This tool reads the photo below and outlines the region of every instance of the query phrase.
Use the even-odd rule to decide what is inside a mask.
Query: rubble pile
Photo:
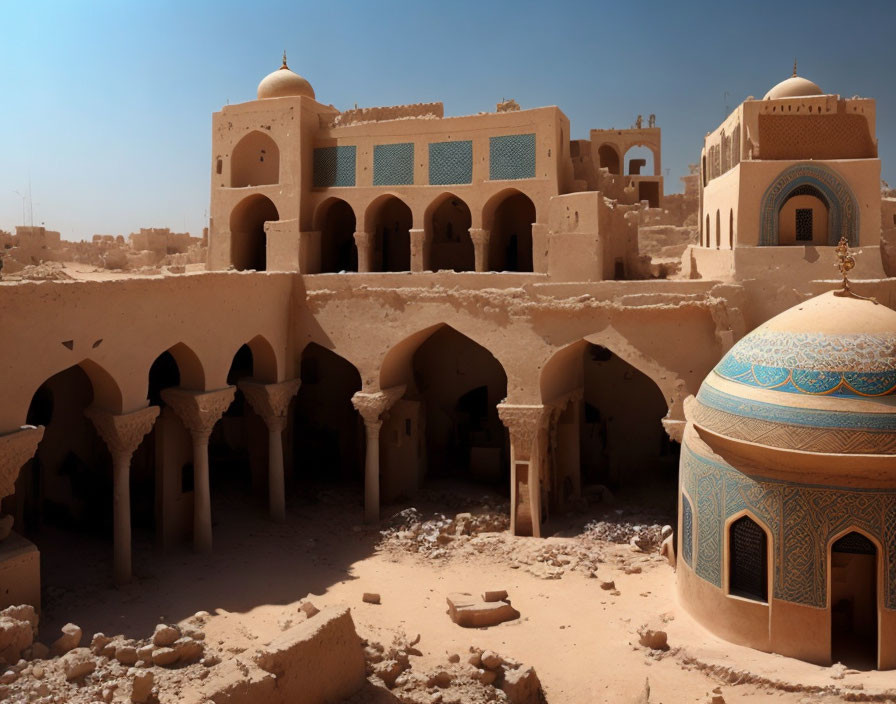
[[[538,677],[533,668],[491,651],[471,646],[465,659],[456,653],[449,654],[445,664],[423,672],[414,671],[409,655],[421,655],[415,647],[420,638],[409,641],[403,633],[399,633],[388,648],[379,643],[364,641],[364,649],[367,666],[368,681],[375,687],[388,689],[396,700],[405,704],[484,704],[492,702],[502,702],[510,704],[542,704],[546,701]],[[358,704],[370,695],[363,691],[344,704]]]
[[[507,505],[494,508],[486,505],[478,507],[479,511],[458,513],[450,518],[442,513],[437,513],[428,518],[424,518],[421,512],[413,507],[402,510],[391,517],[388,528],[382,531],[378,549],[417,554],[430,559],[446,558],[450,551],[466,543],[472,538],[484,533],[498,533],[506,531],[509,527],[509,509]]]
[[[187,691],[193,682],[207,678],[210,669],[220,662],[220,658],[207,648],[202,626],[209,615],[200,611],[184,625],[159,624],[152,635],[144,639],[130,639],[121,635],[109,636],[97,632],[85,646],[83,630],[71,622],[64,626],[60,635],[49,647],[38,641],[38,618],[32,606],[12,606],[0,613],[0,701],[26,702],[63,701],[73,704],[120,701],[127,701],[140,704],[157,700],[161,686],[176,698],[181,690]]]

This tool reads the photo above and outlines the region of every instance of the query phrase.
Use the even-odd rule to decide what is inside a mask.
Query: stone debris
[[[505,600],[508,598],[508,592],[505,590],[494,590],[490,591],[486,591],[483,593],[482,600],[486,602],[495,602]]]
[[[362,597],[362,601],[366,603],[378,605],[381,603],[381,599],[380,594],[376,593],[365,592]]]
[[[156,626],[152,639],[153,646],[162,647],[168,647],[174,644],[181,636],[180,630],[174,626],[164,624],[160,624]]]
[[[669,649],[667,632],[651,625],[643,625],[638,629],[639,643],[643,646],[655,650],[660,650],[664,651]]]
[[[55,655],[62,655],[78,647],[82,637],[82,629],[75,624],[69,623],[61,628],[62,634],[51,646],[51,652]]]
[[[132,679],[131,701],[137,704],[144,704],[149,701],[151,695],[154,682],[154,673],[150,670],[135,670],[128,671]]]
[[[88,648],[74,648],[65,654],[61,659],[62,666],[67,680],[71,681],[79,679],[93,672],[97,666],[96,660]]]
[[[318,614],[321,611],[314,604],[307,600],[300,603],[299,610],[305,614],[308,619]]]
[[[501,623],[519,618],[521,613],[513,608],[507,599],[499,601],[479,601],[471,593],[450,593],[447,598],[448,607],[448,613],[452,621],[458,625],[469,628],[477,628],[495,626]]]

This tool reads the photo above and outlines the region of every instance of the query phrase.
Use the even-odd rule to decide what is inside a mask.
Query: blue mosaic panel
[[[429,143],[429,184],[436,185],[468,184],[472,182],[473,158],[472,140],[461,141]]]
[[[356,160],[356,146],[335,146],[333,147],[314,148],[313,157],[313,187],[355,187]]]
[[[374,168],[373,185],[377,186],[400,185],[412,185],[414,181],[414,143],[409,143],[374,145]]]
[[[536,162],[535,147],[535,133],[527,134],[503,136],[490,138],[490,180],[526,179],[535,177],[535,166]]]
[[[690,502],[684,494],[682,494],[682,525],[681,548],[683,558],[689,566],[693,567],[693,514]]]
[[[884,591],[886,608],[896,610],[896,491],[806,485],[748,477],[730,466],[695,453],[686,442],[682,445],[680,472],[681,485],[695,500],[697,507],[695,543],[697,552],[696,575],[722,588],[723,530],[727,518],[747,509],[768,528],[772,536],[774,596],[779,599],[820,608],[827,608],[827,580],[828,546],[834,537],[847,530],[857,528],[878,539],[884,547]]]

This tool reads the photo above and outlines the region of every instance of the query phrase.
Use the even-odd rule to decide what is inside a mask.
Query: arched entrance
[[[273,202],[264,195],[255,194],[243,200],[233,209],[230,220],[231,240],[231,263],[236,270],[249,270],[264,271],[266,267],[266,234],[264,228],[265,222],[279,220],[279,214]]]
[[[506,492],[508,487],[508,469],[509,455],[506,432],[497,412],[497,404],[507,396],[506,375],[500,363],[488,350],[449,326],[443,324],[421,340],[419,335],[400,351],[402,369],[394,369],[388,359],[384,362],[381,383],[398,373],[404,380],[406,390],[403,398],[393,405],[381,433],[382,494],[384,501],[410,496],[425,482],[436,482],[455,487],[460,483],[473,483]]]
[[[320,231],[321,264],[320,273],[336,273],[342,271],[358,271],[358,260],[354,237],[356,229],[356,217],[350,205],[344,200],[332,198],[319,205],[316,217],[316,229]]]
[[[315,343],[310,343],[301,354],[301,385],[294,404],[293,429],[295,449],[292,473],[303,497],[315,497],[318,489],[349,485],[359,490],[363,487],[364,451],[364,432],[362,419],[352,404],[352,396],[361,389],[361,376],[352,364],[337,354]]]
[[[493,271],[532,272],[533,268],[532,226],[535,221],[536,213],[534,203],[523,193],[514,190],[504,195],[495,196],[496,203],[490,201],[485,210],[484,217],[486,229],[490,230],[489,259],[489,269]]]
[[[624,159],[627,175],[656,175],[654,165],[654,154],[652,150],[643,146],[637,145],[627,149]]]
[[[620,159],[619,154],[615,147],[609,144],[604,144],[599,147],[598,152],[599,168],[607,168],[610,174],[618,175],[621,173],[620,168]]]
[[[618,498],[646,507],[652,507],[675,515],[676,485],[679,445],[670,439],[661,422],[668,410],[663,393],[652,379],[605,347],[582,340],[558,352],[543,368],[541,384],[543,401],[557,408],[552,452],[549,457],[549,504],[554,510],[567,508],[578,497],[592,495],[599,498],[607,489]]]
[[[374,236],[374,246],[373,269],[377,271],[394,272],[410,271],[410,230],[414,224],[410,208],[396,196],[387,196],[371,205],[372,215],[368,218],[370,230]]]
[[[778,229],[779,245],[828,245],[829,204],[821,191],[813,186],[807,184],[794,189],[780,207],[778,214]]]
[[[832,660],[857,669],[875,669],[877,665],[878,645],[878,606],[877,577],[878,549],[874,542],[861,533],[854,531],[843,536],[831,544],[830,568],[831,639]]]
[[[760,245],[771,246],[783,244],[781,226],[790,225],[789,211],[793,211],[794,244],[808,244],[809,240],[796,240],[797,226],[805,238],[807,231],[807,215],[797,216],[797,209],[812,210],[812,242],[835,246],[841,236],[845,236],[850,246],[859,246],[859,214],[857,201],[846,181],[833,169],[819,164],[801,163],[786,169],[770,184],[762,198],[760,213]],[[819,203],[825,206],[827,215],[826,228],[826,239],[823,243],[814,233],[824,219],[824,210]],[[798,200],[783,210],[791,198],[810,195],[814,200]]]
[[[45,426],[43,437],[33,457],[21,468],[9,511],[14,517],[16,530],[36,543],[41,552],[41,589],[68,589],[80,583],[94,583],[98,565],[112,562],[111,546],[113,537],[113,489],[112,460],[106,445],[84,412],[94,405],[115,412],[120,412],[120,393],[114,380],[95,363],[86,360],[48,378],[35,391],[28,410],[26,424]]]
[[[475,271],[474,247],[469,232],[472,222],[470,209],[463,200],[449,193],[442,196],[430,206],[426,218],[426,225],[431,235],[430,268],[435,271],[442,269],[458,271]]]
[[[241,139],[233,149],[231,160],[231,187],[245,187],[279,183],[279,150],[274,140],[268,135],[258,131],[253,131]]]

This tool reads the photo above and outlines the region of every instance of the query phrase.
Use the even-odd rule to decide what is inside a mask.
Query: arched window
[[[612,146],[608,144],[603,144],[598,150],[599,164],[600,168],[607,168],[610,174],[620,174],[620,159],[617,150]]]
[[[710,218],[709,214],[706,215],[705,236],[705,246],[709,248],[711,239],[710,241],[711,236],[710,229]]]
[[[729,248],[733,250],[734,248],[734,229],[733,212],[732,208],[729,213]]]
[[[693,566],[693,514],[690,502],[686,496],[682,493],[682,519],[681,542],[681,549],[682,555],[685,561],[689,566]]]
[[[241,139],[234,148],[231,159],[231,187],[245,187],[279,183],[279,150],[275,141],[268,135],[258,131],[253,131]]]
[[[718,209],[716,212],[715,235],[715,243],[716,249],[720,249],[720,233],[721,227],[720,222],[720,212]]]
[[[768,598],[768,549],[766,532],[748,516],[744,516],[732,523],[729,529],[729,593],[736,596],[765,602]]]

